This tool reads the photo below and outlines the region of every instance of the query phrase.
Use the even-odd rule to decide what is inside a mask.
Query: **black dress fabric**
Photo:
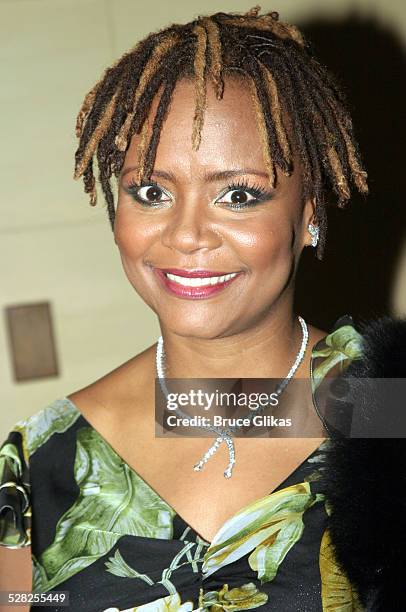
[[[326,525],[328,510],[319,482],[322,448],[330,443],[327,438],[288,478],[269,494],[245,506],[222,525],[211,542],[206,541],[133,469],[129,466],[83,416],[71,400],[64,396],[27,419],[17,423],[0,449],[0,544],[12,548],[32,546],[33,593],[69,592],[69,607],[54,600],[53,606],[32,605],[31,610],[98,612],[230,610],[249,610],[299,612],[361,610],[355,590],[335,562]],[[329,370],[325,360],[337,366],[337,355],[341,354],[343,363],[348,361],[348,333],[357,341],[357,334],[347,318],[338,321],[330,334],[312,348],[312,391],[317,399],[317,371],[323,378]]]

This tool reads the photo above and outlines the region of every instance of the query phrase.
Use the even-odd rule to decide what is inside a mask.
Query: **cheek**
[[[127,223],[118,223],[115,233],[123,270],[131,286],[142,299],[155,311],[154,304],[151,300],[151,293],[149,289],[150,284],[143,261],[144,256],[150,242],[148,228],[139,224]]]
[[[246,222],[244,230],[234,232],[233,241],[239,245],[240,255],[250,269],[254,274],[263,271],[271,269],[275,270],[280,268],[281,272],[286,268],[289,268],[291,264],[294,239],[294,233],[292,224],[287,220],[283,223],[277,223],[273,220],[272,222],[263,219],[254,223]]]
[[[138,263],[142,258],[153,238],[156,233],[156,229],[149,219],[148,221],[126,211],[121,211],[116,215],[115,226],[115,239],[121,255],[122,259],[128,263],[133,265]]]
[[[127,222],[122,218],[118,220],[116,216],[117,223],[115,230],[115,235],[117,246],[119,250],[122,266],[128,280],[132,286],[140,295],[144,295],[148,283],[143,262],[144,257],[149,248],[151,241],[150,223],[146,224],[142,221],[138,223],[132,219]]]

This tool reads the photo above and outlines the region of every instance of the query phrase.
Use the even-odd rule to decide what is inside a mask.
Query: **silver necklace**
[[[229,455],[229,463],[224,473],[224,477],[229,478],[232,476],[232,470],[235,463],[235,450],[232,438],[232,434],[242,427],[238,425],[226,428],[220,428],[210,425],[199,425],[200,428],[205,428],[218,434],[218,437],[199,462],[194,465],[193,469],[200,472],[209,459],[217,450],[224,441],[228,447]],[[280,395],[286,387],[302,361],[304,357],[308,341],[308,331],[306,323],[302,317],[297,316],[302,328],[302,340],[300,349],[292,366],[287,375],[279,385],[274,393]],[[160,336],[157,343],[156,354],[156,372],[163,395],[167,399],[169,391],[166,384],[165,375],[165,356],[162,336]],[[251,419],[256,415],[264,410],[268,406],[261,406],[254,411],[251,411],[245,418]],[[190,420],[191,416],[183,412],[180,408],[176,408],[175,412],[180,416]]]

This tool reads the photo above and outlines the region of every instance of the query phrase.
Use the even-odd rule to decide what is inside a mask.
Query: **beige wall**
[[[104,207],[90,208],[82,191],[82,184],[73,182],[74,121],[83,96],[106,66],[148,32],[174,21],[187,21],[199,14],[219,10],[246,10],[256,2],[240,1],[137,0],[0,0],[0,90],[2,146],[0,150],[1,183],[0,252],[0,308],[13,304],[49,300],[52,306],[61,373],[59,377],[13,384],[4,315],[0,327],[0,440],[18,419],[35,412],[50,402],[92,382],[155,341],[159,331],[155,318],[133,291],[123,273]],[[262,4],[280,11],[281,18],[295,22],[317,14],[343,14],[355,7],[367,14],[376,14],[399,30],[406,39],[406,11],[403,0],[332,0],[285,0]],[[393,313],[406,314],[406,263],[405,253],[400,261],[393,297]]]

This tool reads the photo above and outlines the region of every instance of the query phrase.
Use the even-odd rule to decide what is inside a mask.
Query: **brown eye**
[[[252,201],[257,200],[252,195],[243,189],[239,188],[240,189],[233,189],[226,192],[221,198],[218,202],[241,205],[247,204]]]
[[[228,205],[228,208],[234,210],[240,210],[252,208],[257,205],[272,199],[273,195],[272,193],[265,190],[260,186],[250,185],[244,180],[244,181],[234,183],[228,186],[228,187],[216,201],[217,204],[224,204]]]
[[[125,189],[135,200],[144,205],[151,205],[164,203],[170,201],[169,195],[161,188],[155,184],[149,184],[141,185],[131,184]]]
[[[138,195],[140,199],[146,202],[158,202],[167,201],[162,197],[165,195],[162,189],[155,185],[147,185],[139,188],[138,191]]]
[[[147,188],[145,194],[145,198],[146,200],[155,201],[159,200],[161,195],[162,195],[162,191],[157,187],[153,186]]]
[[[239,204],[243,204],[247,202],[248,201],[247,192],[246,192],[242,190],[236,190],[232,192],[231,193],[230,201],[233,203]]]

